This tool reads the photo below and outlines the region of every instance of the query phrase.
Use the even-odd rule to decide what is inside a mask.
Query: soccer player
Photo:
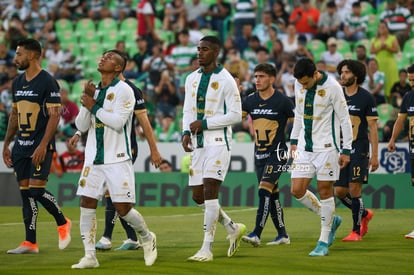
[[[395,143],[400,133],[404,128],[404,124],[408,116],[409,119],[409,128],[413,130],[414,124],[414,69],[414,65],[410,65],[407,69],[408,75],[408,79],[412,88],[412,90],[406,93],[403,98],[399,113],[393,128],[392,135],[388,144],[388,151],[393,152],[396,150]],[[410,130],[408,135],[410,155],[411,173],[411,180],[413,186],[414,184],[414,133]],[[414,239],[414,229],[413,231],[405,235],[405,238],[410,239]]]
[[[105,190],[109,190],[115,209],[124,220],[130,224],[140,236],[144,252],[145,265],[149,266],[153,265],[157,257],[156,237],[154,233],[150,232],[141,214],[132,207],[135,202],[135,187],[130,136],[132,121],[135,98],[132,88],[118,77],[125,66],[125,60],[122,52],[112,50],[104,53],[98,64],[98,70],[101,75],[101,81],[97,87],[91,82],[85,83],[85,90],[81,98],[82,107],[76,119],[76,125],[80,132],[89,131],[85,149],[85,164],[80,179],[77,193],[80,197],[80,225],[81,235],[85,250],[85,256],[76,264],[71,267],[75,269],[94,268],[100,266],[96,257],[95,241],[96,237],[96,214],[97,202],[102,196]]]
[[[213,260],[212,248],[217,220],[227,229],[230,246],[227,254],[230,258],[236,253],[240,244],[240,240],[246,229],[244,224],[234,223],[220,207],[218,196],[220,186],[226,176],[230,162],[231,152],[232,125],[241,121],[241,101],[239,92],[236,82],[229,72],[216,62],[220,52],[221,42],[216,36],[204,36],[200,41],[197,47],[200,68],[193,72],[186,78],[185,87],[185,96],[183,110],[183,128],[182,145],[185,152],[191,152],[191,162],[189,174],[189,184],[192,189],[193,200],[204,210],[204,239],[201,249],[187,260],[204,262]]]
[[[290,244],[290,239],[286,232],[282,208],[279,199],[278,181],[282,171],[287,171],[287,147],[285,139],[285,129],[288,121],[292,124],[294,115],[293,110],[293,102],[287,97],[273,88],[277,72],[274,66],[270,64],[260,64],[255,67],[254,72],[255,83],[257,92],[251,94],[243,101],[242,108],[244,118],[250,115],[252,119],[253,128],[255,132],[255,168],[259,186],[258,194],[259,196],[259,205],[257,211],[255,228],[249,235],[241,237],[243,241],[250,243],[255,247],[259,246],[261,242],[260,238],[269,214],[270,213],[273,223],[278,233],[275,239],[266,245]]]
[[[333,184],[339,177],[339,170],[349,164],[352,141],[352,128],[347,106],[342,89],[338,82],[324,72],[317,70],[315,64],[312,60],[306,58],[298,61],[294,67],[295,87],[295,101],[296,105],[294,122],[291,134],[291,153],[294,158],[291,173],[292,182],[291,193],[301,203],[312,211],[321,217],[321,233],[315,249],[308,254],[312,256],[328,256],[328,247],[335,241],[336,230],[341,222],[341,218],[335,215],[335,203],[333,195]],[[320,200],[307,188],[316,173],[317,184]],[[343,142],[341,150],[339,146],[340,130],[342,130]]]
[[[60,96],[58,82],[48,73],[41,69],[39,61],[42,50],[40,43],[33,39],[25,39],[18,42],[14,61],[18,69],[25,72],[15,78],[12,85],[12,92],[13,102],[3,149],[3,159],[7,167],[13,167],[19,185],[23,206],[23,219],[27,238],[17,248],[6,251],[10,254],[39,253],[39,249],[36,240],[36,226],[38,211],[37,202],[41,203],[44,207],[55,219],[58,226],[59,240],[59,249],[67,248],[71,240],[70,232],[71,228],[71,221],[64,216],[53,195],[45,189],[52,161],[52,156],[55,150],[55,135],[60,117]],[[9,147],[15,136],[14,144],[11,152]]]
[[[353,133],[352,148],[350,156],[350,162],[347,167],[341,169],[339,180],[335,182],[334,187],[335,196],[340,199],[342,203],[352,211],[353,225],[352,232],[342,240],[348,242],[357,241],[361,241],[363,236],[368,232],[368,223],[372,218],[374,214],[372,210],[365,209],[362,198],[362,185],[367,183],[369,168],[372,172],[378,169],[378,129],[377,124],[378,116],[374,97],[366,90],[359,86],[364,82],[366,74],[365,65],[358,61],[346,59],[340,62],[337,67],[337,71],[340,76],[340,83],[344,88],[344,95],[347,103],[352,125]],[[371,145],[371,155],[370,152],[370,143]]]

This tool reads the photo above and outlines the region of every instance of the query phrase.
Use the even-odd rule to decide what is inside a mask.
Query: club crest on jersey
[[[112,101],[114,99],[114,95],[115,94],[111,93],[107,95],[106,99],[110,101]]]
[[[217,81],[212,83],[210,84],[212,85],[210,85],[212,89],[214,89],[216,92],[219,86],[218,82]]]
[[[195,88],[197,87],[197,82],[195,80],[192,84],[192,87]]]
[[[326,95],[326,91],[323,89],[324,90],[320,90],[317,92],[318,96],[323,97]]]
[[[81,179],[79,183],[80,187],[85,187],[86,184],[86,180],[85,179]]]

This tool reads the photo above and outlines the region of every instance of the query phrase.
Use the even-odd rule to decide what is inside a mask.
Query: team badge
[[[299,98],[298,100],[299,104],[303,103],[304,99],[303,98]]]
[[[128,182],[124,182],[123,185],[124,187],[128,186]]]
[[[86,184],[86,180],[85,179],[81,179],[79,183],[80,187],[85,187]]]
[[[321,97],[324,97],[326,95],[326,91],[324,90],[320,90],[316,93]]]
[[[195,97],[195,92],[193,92],[192,95],[192,97]]]
[[[190,169],[189,171],[189,175],[192,176],[194,175],[194,173],[193,169]]]
[[[192,84],[192,87],[195,88],[197,87],[197,82],[195,80]]]
[[[216,160],[216,165],[220,165],[221,163],[221,161],[220,160]]]
[[[114,95],[115,94],[111,93],[107,95],[106,99],[110,101],[112,101],[114,99]]]
[[[212,89],[215,89],[213,90],[217,91],[219,85],[217,81],[212,83],[210,84],[212,85],[210,85]]]

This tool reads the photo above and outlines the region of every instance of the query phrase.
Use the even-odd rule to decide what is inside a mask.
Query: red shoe
[[[350,234],[346,237],[342,239],[342,241],[347,242],[351,242],[362,241],[362,237],[357,232],[353,231],[352,230],[351,234]]]
[[[23,241],[17,248],[13,249],[7,251],[7,254],[36,254],[39,252],[38,245],[29,241]]]
[[[71,220],[67,218],[64,219],[66,219],[66,223],[64,225],[58,226],[59,240],[59,249],[65,249],[69,244],[71,240],[71,234],[70,236],[71,230]]]
[[[362,216],[360,228],[360,233],[362,237],[366,235],[368,231],[368,225],[369,221],[373,218],[374,214],[374,212],[372,210],[368,209],[366,209],[367,213],[367,216],[363,217]]]

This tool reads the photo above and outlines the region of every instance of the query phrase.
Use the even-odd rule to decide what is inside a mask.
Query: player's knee
[[[43,188],[29,188],[31,196],[32,196],[36,199],[41,198],[45,192],[45,189]]]
[[[192,197],[193,201],[197,204],[199,205],[204,203],[204,197],[199,195],[193,194]]]
[[[302,188],[294,187],[293,184],[290,191],[292,196],[293,195],[296,199],[298,199],[302,198],[305,194],[306,192],[306,188],[304,191]]]

